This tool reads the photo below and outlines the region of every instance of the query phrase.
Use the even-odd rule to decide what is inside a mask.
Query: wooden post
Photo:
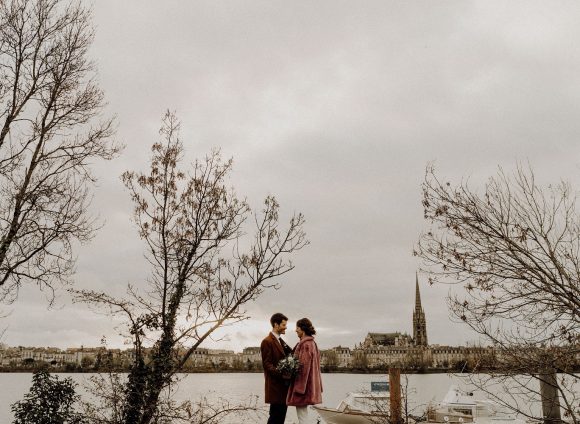
[[[389,422],[392,424],[400,424],[403,422],[401,414],[401,410],[402,406],[401,401],[401,388],[400,373],[400,369],[396,368],[390,368],[389,371],[390,399],[390,418]]]
[[[540,392],[542,404],[542,412],[545,424],[555,424],[561,422],[560,402],[559,401],[557,376],[555,370],[549,370],[540,376]]]

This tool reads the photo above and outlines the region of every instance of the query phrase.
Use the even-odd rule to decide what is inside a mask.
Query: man
[[[292,353],[292,349],[288,346],[280,336],[285,334],[288,318],[284,315],[280,313],[275,313],[270,320],[272,327],[272,332],[261,342],[261,353],[265,379],[265,403],[270,404],[268,424],[284,424],[287,409],[286,400],[290,377],[284,375],[275,369],[280,360]]]

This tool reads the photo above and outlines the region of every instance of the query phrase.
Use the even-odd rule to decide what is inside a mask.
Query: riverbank
[[[129,373],[129,367],[101,368],[76,366],[75,364],[67,364],[64,366],[58,366],[43,364],[37,366],[19,367],[0,367],[0,373],[32,373],[46,368],[50,373],[82,374],[93,373]],[[490,368],[473,370],[466,367],[455,367],[451,368],[401,368],[402,373],[407,374],[447,374],[492,373],[496,370]],[[209,367],[205,368],[185,369],[179,373],[186,374],[262,374],[263,370],[259,367],[251,369],[221,368],[216,368]],[[389,370],[387,366],[373,368],[332,368],[322,367],[322,373],[327,374],[388,374]],[[580,373],[580,366],[567,371],[574,373]]]
[[[51,373],[79,374],[96,373],[105,373],[109,372],[120,373],[127,373],[130,371],[124,368],[120,369],[66,369],[62,367],[46,367],[22,368],[17,367],[13,368],[0,368],[0,373],[32,373],[46,368]],[[197,369],[193,370],[184,370],[179,372],[183,374],[262,374],[263,370],[247,370],[225,369],[218,370],[212,369]],[[388,374],[388,368],[382,368],[380,369],[350,369],[322,370],[322,373],[327,374]],[[460,373],[466,373],[469,371],[450,369],[426,369],[422,370],[404,370],[404,374],[437,374]]]

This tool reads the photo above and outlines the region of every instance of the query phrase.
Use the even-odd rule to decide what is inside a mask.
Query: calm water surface
[[[203,395],[211,397],[224,397],[233,401],[246,399],[253,394],[259,396],[259,404],[263,404],[263,375],[258,373],[243,373],[221,374],[208,373],[206,374],[191,374],[183,375],[176,394],[176,400],[197,399]],[[451,384],[456,384],[463,388],[472,390],[465,381],[458,377],[445,374],[434,374],[418,375],[408,375],[410,409],[415,407],[419,413],[429,401],[442,399]],[[371,381],[389,380],[387,375],[352,374],[323,374],[323,405],[334,407],[351,391],[369,390]],[[0,424],[5,424],[12,422],[12,415],[10,411],[10,405],[16,401],[21,400],[30,387],[32,374],[28,373],[0,373]],[[86,382],[90,374],[58,374],[60,378],[70,377],[81,386]],[[296,417],[293,408],[289,408],[286,424],[296,422]]]

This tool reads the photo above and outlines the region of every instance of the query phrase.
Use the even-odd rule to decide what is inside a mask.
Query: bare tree
[[[223,423],[225,419],[235,419],[235,423],[255,423],[263,420],[266,415],[264,408],[259,409],[256,395],[244,402],[236,403],[228,399],[220,398],[217,401],[208,399],[205,397],[199,400],[193,405],[189,405],[191,412],[191,417],[188,417],[188,422],[194,424],[218,424]]]
[[[154,144],[150,173],[125,172],[122,177],[135,204],[134,218],[140,234],[146,245],[146,257],[152,269],[147,290],[129,287],[129,298],[117,300],[103,293],[81,292],[81,298],[88,303],[108,306],[112,311],[126,316],[136,356],[126,383],[121,415],[123,423],[152,423],[159,412],[160,397],[196,349],[218,328],[247,318],[243,306],[268,288],[277,287],[273,279],[293,270],[293,265],[287,257],[307,244],[303,230],[304,217],[300,214],[291,217],[287,230],[279,228],[278,203],[273,197],[267,197],[261,214],[255,214],[256,234],[243,250],[243,226],[250,215],[250,206],[225,185],[232,161],[222,162],[218,151],[214,151],[202,161],[195,161],[189,174],[179,168],[183,155],[183,147],[178,135],[179,125],[174,115],[168,112],[165,116],[161,131],[162,141]]]
[[[52,288],[55,282],[67,282],[74,266],[73,243],[89,241],[93,233],[94,220],[85,213],[90,197],[86,185],[94,180],[89,165],[95,158],[110,159],[120,150],[110,139],[113,132],[111,119],[99,120],[105,100],[95,81],[95,66],[86,56],[93,39],[90,12],[79,4],[56,0],[6,0],[0,2],[0,300],[11,301],[16,297],[18,289],[23,282],[30,281],[42,288]]]
[[[577,424],[579,417],[578,376],[572,372],[578,366],[580,317],[580,221],[575,209],[576,197],[566,183],[543,188],[537,183],[531,168],[519,166],[512,176],[501,170],[488,180],[481,195],[464,182],[456,186],[438,180],[432,167],[428,167],[422,188],[425,217],[431,224],[429,230],[422,234],[415,253],[423,260],[425,271],[430,273],[429,283],[460,283],[465,290],[448,298],[451,314],[491,341],[496,351],[496,370],[491,379],[481,374],[476,384],[498,400],[529,416],[538,415],[521,405],[532,399],[539,400],[539,383],[556,371],[560,374],[551,384],[559,395],[565,415]],[[489,387],[502,381],[510,393],[520,392],[510,401]]]
[[[180,402],[173,400],[178,382],[174,381],[167,386],[158,401],[156,411],[152,422],[159,424],[171,424],[175,423],[194,424],[217,424],[225,422],[248,423],[254,423],[260,421],[265,414],[264,408],[258,406],[258,396],[251,396],[246,399],[234,400],[216,396],[205,395],[195,401],[187,400]],[[126,398],[126,387],[120,374],[111,370],[110,372],[97,374],[90,376],[85,387],[86,391],[91,395],[91,401],[85,401],[81,403],[83,419],[92,424],[115,424],[124,423],[123,414]]]

